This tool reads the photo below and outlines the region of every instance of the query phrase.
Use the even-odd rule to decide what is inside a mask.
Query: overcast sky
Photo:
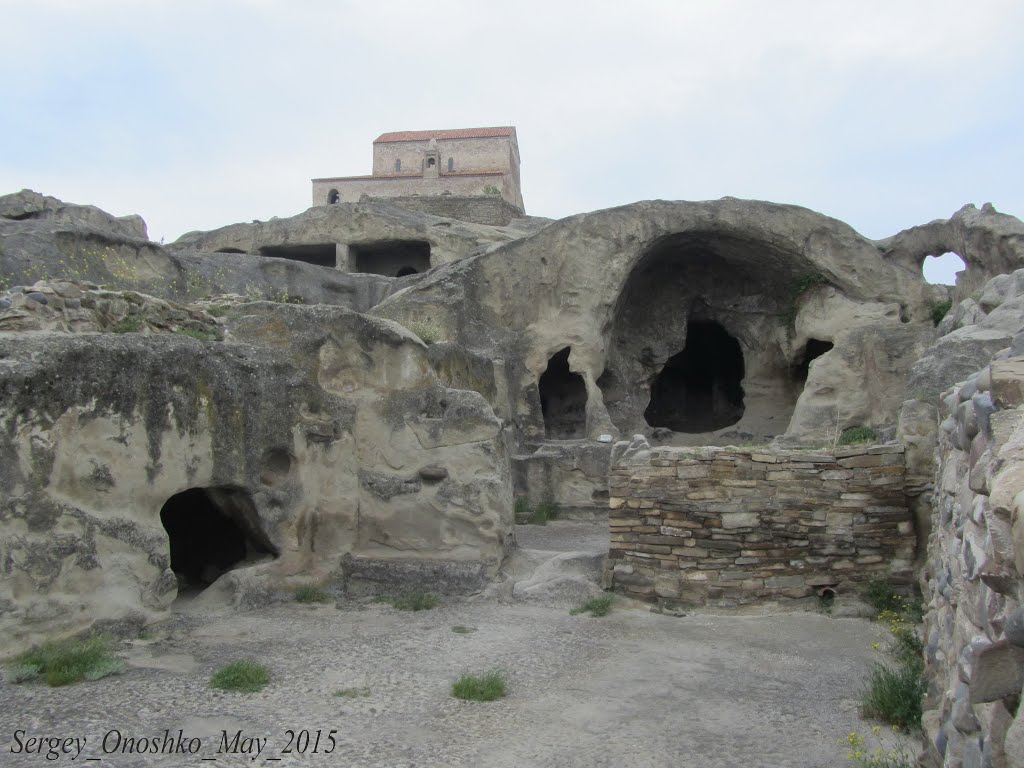
[[[929,1],[871,0],[619,0],[612,2],[413,0],[0,0],[0,67],[6,74],[0,99],[0,193],[26,187],[67,200],[145,216],[152,239],[174,239],[186,231],[298,213],[310,205],[310,177],[370,173],[372,139],[386,131],[514,124],[518,128],[525,206],[530,214],[555,217],[647,199],[712,199],[727,195],[801,204],[845,221],[873,239],[989,201],[999,210],[1024,217],[1024,4],[1018,0]]]

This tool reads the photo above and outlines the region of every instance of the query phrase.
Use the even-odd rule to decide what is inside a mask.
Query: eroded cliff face
[[[138,333],[24,331],[0,333],[0,568],[0,626],[12,651],[45,636],[82,629],[95,623],[143,623],[166,610],[179,591],[213,587],[241,605],[258,603],[292,584],[314,580],[354,586],[370,581],[411,582],[443,590],[477,589],[497,568],[509,543],[512,520],[508,462],[501,423],[479,393],[445,388],[433,374],[424,344],[400,326],[336,308],[259,303],[235,305],[222,320],[205,316],[217,334],[140,321]],[[50,318],[82,309],[52,309],[61,297],[39,284]],[[79,285],[78,304],[94,292]],[[157,313],[166,301],[149,305]]]
[[[711,202],[645,202],[557,221],[534,235],[440,269],[377,306],[373,313],[413,324],[429,320],[441,326],[445,337],[477,352],[520,363],[509,371],[510,415],[518,420],[524,444],[544,440],[547,412],[539,381],[559,353],[568,348],[568,370],[579,378],[586,400],[573,406],[584,415],[581,436],[645,433],[665,442],[721,443],[728,440],[757,441],[781,435],[820,441],[826,430],[855,425],[894,425],[906,372],[933,337],[929,306],[946,291],[925,284],[918,265],[887,259],[877,246],[842,223],[805,209],[754,201],[725,199]]]

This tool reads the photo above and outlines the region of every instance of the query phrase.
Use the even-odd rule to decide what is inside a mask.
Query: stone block
[[[1017,358],[1009,360],[996,361],[991,364],[991,392],[994,403],[999,409],[1007,409],[1014,408],[1024,403],[1024,359]]]
[[[724,514],[721,517],[722,528],[727,529],[732,529],[748,527],[757,527],[761,521],[758,512],[737,512]]]
[[[1020,695],[1024,681],[1024,650],[1012,645],[1004,639],[991,644],[975,652],[971,663],[970,703],[993,702],[1008,696]]]

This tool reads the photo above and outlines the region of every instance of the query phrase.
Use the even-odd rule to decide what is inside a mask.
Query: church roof
[[[397,132],[385,133],[374,140],[373,144],[412,141],[420,141],[456,139],[506,137],[515,135],[515,128],[510,126],[502,126],[500,127],[489,127]]]

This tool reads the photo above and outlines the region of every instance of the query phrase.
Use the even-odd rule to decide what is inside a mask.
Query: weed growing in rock
[[[463,625],[456,625],[451,627],[451,632],[458,634],[469,634],[478,631],[474,628]]]
[[[188,328],[180,328],[175,331],[176,334],[188,337],[200,341],[212,341],[216,340],[216,334],[212,332]]]
[[[500,671],[493,671],[483,675],[474,675],[464,674],[453,684],[452,695],[458,699],[477,701],[492,701],[504,697],[507,693],[507,686],[504,674]]]
[[[231,308],[227,305],[212,305],[205,308],[206,312],[213,317],[220,318],[226,316]]]
[[[799,308],[799,301],[804,294],[816,286],[828,284],[828,280],[823,275],[812,273],[805,273],[795,279],[790,288],[790,300],[782,314],[782,318],[785,325],[790,328],[794,325]]]
[[[588,613],[593,617],[602,617],[608,614],[614,600],[614,595],[608,594],[592,598],[571,610],[569,615],[577,615],[583,613]]]
[[[419,611],[432,609],[440,605],[440,600],[435,594],[428,592],[414,592],[403,595],[388,597],[382,600],[398,610]]]
[[[410,320],[403,323],[406,327],[422,340],[427,345],[433,344],[444,340],[444,331],[438,323],[430,321],[422,321]]]
[[[110,329],[112,333],[132,333],[137,332],[141,329],[143,322],[142,318],[138,316],[126,316],[113,325]]]
[[[875,442],[878,438],[876,431],[872,428],[859,426],[845,429],[840,436],[837,445],[842,446],[862,444]]]
[[[305,584],[296,588],[294,592],[296,601],[302,603],[323,603],[331,601],[330,595],[322,588],[314,584]]]
[[[49,685],[54,687],[72,684],[84,680],[96,680],[123,671],[124,662],[113,655],[108,637],[97,636],[83,640],[68,640],[51,642],[35,647],[16,657],[8,669],[7,678],[10,683],[26,682],[40,677]]]
[[[948,299],[943,301],[934,302],[929,305],[929,312],[934,326],[938,326],[951,309],[952,305],[952,301]]]
[[[880,739],[881,728],[876,726],[871,729],[876,745],[874,749],[869,749],[864,737],[856,732],[851,732],[845,741],[849,748],[848,758],[862,768],[914,768],[917,763],[912,751],[904,741],[898,740],[891,748],[886,748]]]
[[[211,687],[227,691],[244,692],[250,693],[262,690],[270,681],[269,671],[261,664],[251,661],[236,661],[219,669],[211,676],[210,683]]]
[[[357,688],[353,687],[335,691],[334,696],[338,698],[354,698],[369,697],[371,693],[368,687]]]

